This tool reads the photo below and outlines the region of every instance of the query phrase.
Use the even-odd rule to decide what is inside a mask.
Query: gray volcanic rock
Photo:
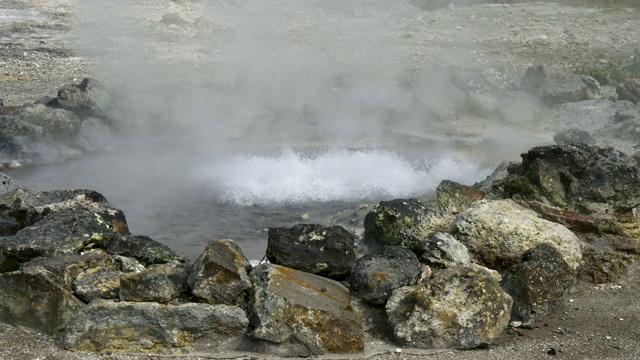
[[[386,304],[389,323],[393,328],[397,339],[402,345],[428,349],[444,349],[448,348],[469,349],[492,343],[508,324],[512,305],[512,298],[500,288],[498,281],[487,272],[479,268],[453,267],[435,272],[425,285],[405,287],[396,290]]]
[[[634,79],[630,79],[620,84],[616,87],[616,91],[619,100],[626,100],[636,104],[640,103],[640,78],[636,78]]]
[[[73,290],[75,295],[87,302],[97,299],[113,299],[118,298],[120,287],[120,277],[124,274],[121,272],[115,271],[105,268],[90,268],[77,276],[73,283]]]
[[[573,102],[595,98],[592,88],[585,83],[579,75],[567,72],[549,66],[539,65],[528,68],[521,81],[521,85],[523,89],[537,96],[544,102],[548,104],[554,104],[568,102]]]
[[[73,142],[82,150],[88,152],[99,150],[109,150],[115,147],[116,143],[115,135],[107,123],[103,119],[91,117],[83,121],[81,126]]]
[[[188,303],[180,305],[163,305],[156,303],[148,303],[116,302],[108,300],[95,300],[81,310],[76,312],[69,322],[63,336],[64,347],[77,351],[138,351],[169,354],[176,353],[183,353],[190,350],[205,350],[221,352],[234,349],[242,342],[247,330],[248,320],[243,310],[235,306]]]
[[[383,305],[391,295],[394,290],[404,286],[415,285],[418,280],[421,270],[420,262],[415,254],[406,248],[399,246],[386,246],[379,252],[374,254],[366,255],[357,260],[355,267],[352,272],[350,280],[352,290],[358,292],[358,296],[373,305]]]
[[[175,298],[180,295],[180,292],[186,290],[187,286],[186,280],[189,269],[184,266],[173,264],[164,264],[154,266],[139,272],[126,274],[119,278],[119,299],[123,301],[168,303]],[[180,281],[176,284],[172,278]]]
[[[40,266],[26,266],[22,270],[1,274],[0,275],[0,301],[0,319],[4,322],[17,326],[26,326],[48,334],[58,334],[64,330],[71,316],[79,311],[85,305],[74,296],[57,281],[48,270]]]
[[[90,78],[86,78],[79,84],[68,84],[61,87],[58,92],[56,99],[56,105],[63,108],[74,112],[84,117],[90,116],[101,117],[105,115],[110,98],[107,90],[98,80]]]
[[[485,193],[472,187],[467,186],[448,180],[443,180],[436,189],[436,197],[438,205],[441,211],[453,214],[457,214],[468,208],[470,204],[483,198]]]
[[[364,346],[364,333],[361,320],[350,305],[349,291],[342,285],[335,281],[304,272],[273,264],[261,264],[254,268],[250,275],[254,286],[254,291],[249,318],[254,329],[252,335],[256,340],[265,340],[258,343],[261,351],[281,356],[305,356],[327,354],[342,354],[363,352]]]
[[[576,272],[564,260],[556,248],[548,244],[541,244],[523,253],[522,262],[513,266],[507,270],[501,283],[502,288],[511,296],[514,302],[511,313],[511,320],[526,322],[530,320],[538,320],[551,313],[569,291],[575,280]]]
[[[185,263],[186,259],[165,245],[158,242],[147,236],[139,235],[125,235],[113,239],[106,248],[107,253],[134,258],[146,266],[153,264],[176,263]]]
[[[67,141],[74,137],[80,129],[82,122],[73,112],[67,110],[50,108],[42,104],[37,104],[25,108],[19,111],[14,115],[17,119],[42,127],[54,139],[60,141]]]
[[[289,228],[269,228],[266,254],[268,259],[272,263],[323,276],[334,278],[342,278],[347,277],[355,264],[356,258],[353,235],[340,226],[325,226],[314,224],[299,224]]]
[[[240,247],[232,240],[211,240],[204,251],[194,263],[188,275],[187,281],[194,295],[210,303],[219,303],[246,306],[252,286],[251,280],[248,275],[252,268],[250,263],[242,253]]]
[[[522,206],[510,199],[492,201],[482,200],[473,204],[469,209],[458,215],[455,225],[457,230],[456,235],[459,241],[466,245],[484,265],[494,269],[502,269],[520,262],[521,257],[524,252],[542,243],[549,243],[558,249],[567,263],[574,269],[579,265],[582,255],[580,242],[575,234],[562,225],[539,218],[538,213]]]
[[[470,264],[471,260],[468,250],[465,245],[454,238],[451,234],[439,232],[434,232],[421,242],[422,252],[421,250],[420,262],[428,265],[433,268],[442,268],[456,266],[464,266]]]
[[[553,136],[554,142],[559,145],[567,145],[575,143],[580,143],[590,145],[595,145],[596,141],[588,132],[580,129],[571,128],[559,132]]]

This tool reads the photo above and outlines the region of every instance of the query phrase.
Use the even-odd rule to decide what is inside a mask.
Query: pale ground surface
[[[448,9],[423,13],[400,6],[387,21],[380,20],[375,7],[358,15],[380,23],[378,39],[389,48],[391,68],[435,64],[482,66],[498,66],[520,75],[529,65],[544,63],[570,69],[584,62],[620,59],[624,63],[639,45],[640,14],[633,10],[603,10],[535,3],[518,5],[493,5],[471,8]],[[396,352],[394,346],[370,339],[367,343],[367,357],[378,359],[527,359],[548,358],[583,359],[640,359],[640,301],[638,297],[640,278],[632,272],[621,283],[584,287],[570,296],[555,314],[532,330],[520,329],[516,332],[506,333],[487,349],[468,351],[440,351],[434,352],[406,349]],[[46,95],[54,96],[60,86],[90,76],[100,77],[102,69],[117,65],[117,59],[108,64],[77,55],[69,35],[74,8],[69,0],[0,0],[0,96],[7,105],[20,105]],[[206,35],[207,26],[179,26],[155,27],[163,15],[175,12],[192,24],[204,10],[200,1],[129,1],[136,9],[127,16],[144,19],[155,34],[153,45],[146,49],[158,61],[180,64],[189,63],[202,67],[202,73],[226,81],[209,62],[231,61],[218,55],[220,50],[205,42],[180,42],[181,37],[198,38],[198,32]],[[332,41],[341,43],[333,57],[337,63],[358,62],[366,66],[368,59],[379,55],[373,51],[380,44],[359,40],[368,27],[344,29],[340,20],[319,31],[313,22],[328,21],[308,15],[303,9],[293,8],[289,15],[300,20],[290,24],[287,41],[324,45]],[[61,350],[51,338],[31,331],[2,325],[0,329],[0,359],[153,359],[162,357],[81,354]],[[213,13],[213,31],[224,41],[232,36],[224,32],[230,19],[218,18]],[[255,45],[248,40],[234,49],[241,57],[250,54]],[[249,358],[247,354],[215,354],[210,357]],[[266,46],[277,46],[282,39],[265,36]],[[341,7],[324,10],[330,22],[332,11],[341,12]],[[189,72],[176,69],[178,75],[191,76]],[[347,38],[339,37],[345,32],[352,35]],[[340,46],[352,51],[341,53]]]

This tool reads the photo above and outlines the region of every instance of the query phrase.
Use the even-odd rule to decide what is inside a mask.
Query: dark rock
[[[364,347],[364,335],[361,320],[351,307],[348,290],[338,282],[311,274],[273,264],[261,264],[254,268],[250,275],[254,285],[254,291],[249,318],[254,328],[252,335],[256,340],[262,340],[259,345],[261,351],[281,356],[305,356],[327,354],[342,354],[362,352]]]
[[[0,116],[0,167],[17,167],[34,162],[42,161],[43,162],[58,160],[69,154],[65,152],[63,148],[55,144],[48,134],[42,127],[20,120],[13,116]]]
[[[574,102],[594,98],[595,95],[587,84],[582,80],[580,76],[575,74],[566,72],[549,66],[538,65],[528,68],[525,74],[521,80],[521,85],[523,89],[537,96],[544,102],[548,104],[554,104],[568,102]]]
[[[498,281],[487,272],[477,268],[453,267],[435,272],[425,285],[405,287],[396,290],[386,304],[386,309],[390,324],[398,341],[403,345],[427,349],[444,349],[448,348],[469,349],[491,344],[508,324],[513,300],[499,285]]]
[[[76,313],[68,323],[64,336],[64,347],[69,350],[98,352],[111,351],[137,351],[170,354],[178,354],[190,351],[214,351],[218,353],[235,349],[242,343],[248,324],[247,316],[242,309],[233,306],[190,303],[176,306],[151,303],[116,302],[107,300],[95,300]]]
[[[113,239],[106,248],[106,251],[111,254],[120,255],[134,258],[146,266],[153,264],[176,263],[184,263],[186,259],[172,250],[168,247],[158,242],[147,236],[137,235],[125,235]]]
[[[123,274],[122,272],[114,271],[107,268],[91,268],[78,275],[73,283],[73,290],[75,295],[87,302],[97,299],[113,299],[118,298],[120,287],[120,278]]]
[[[51,108],[41,104],[37,104],[23,109],[18,112],[14,115],[17,119],[33,124],[42,128],[50,135],[52,139],[59,141],[66,141],[74,137],[81,127],[81,120],[72,112],[67,110]]]
[[[266,253],[268,260],[272,263],[323,276],[342,279],[348,276],[356,261],[353,236],[341,226],[325,226],[314,224],[299,224],[289,228],[269,228]]]
[[[398,245],[403,246],[415,252],[420,252],[420,241],[425,235],[420,228],[421,224],[427,217],[437,215],[437,210],[430,207],[415,199],[397,199],[389,201],[383,201],[367,214],[364,221],[365,237],[373,239],[384,245]]]
[[[458,241],[451,235],[447,233],[434,232],[421,242],[421,251],[420,262],[428,265],[432,268],[439,269],[447,267],[470,265],[471,260],[468,250],[462,243]]]
[[[69,84],[65,85],[59,89],[56,100],[57,106],[71,111],[84,118],[89,116],[102,117],[106,114],[107,107],[109,102],[109,95],[105,87],[97,80],[89,78],[85,78],[80,84]]]
[[[596,145],[596,140],[586,131],[579,129],[572,128],[572,129],[563,130],[554,135],[553,138],[554,142],[559,145],[568,145],[578,143],[590,145]]]
[[[26,326],[51,335],[58,334],[64,330],[71,316],[79,311],[85,305],[75,297],[59,283],[54,278],[45,268],[38,266],[28,266],[19,271],[1,274],[0,275],[0,301],[0,321],[17,326]]]
[[[163,264],[161,265],[155,265],[139,272],[126,274],[119,278],[119,297],[121,301],[144,302],[151,302],[168,303],[179,296],[180,294],[188,289],[187,282],[188,269],[185,265],[171,264]]]
[[[251,269],[250,263],[242,253],[240,247],[233,240],[213,240],[208,243],[204,251],[192,266],[188,276],[187,281],[194,295],[210,303],[221,303],[225,304],[247,306],[249,294],[252,288],[252,284],[248,274]]]
[[[441,211],[453,214],[457,214],[468,208],[470,204],[481,199],[485,196],[483,192],[474,188],[451,181],[447,180],[443,180],[436,189],[436,196],[438,205]]]
[[[394,290],[403,286],[414,285],[417,283],[421,270],[421,265],[416,255],[408,249],[398,246],[385,246],[382,251],[374,254],[364,256],[358,259],[351,275],[350,281],[352,290],[357,291],[359,296],[370,304],[377,305],[383,305],[391,295]]]
[[[564,298],[572,287],[576,277],[576,273],[563,259],[561,254],[552,246],[548,244],[541,244],[523,253],[522,263],[514,265],[505,272],[501,286],[513,298],[513,306],[511,312],[511,320],[526,322],[530,320],[539,320],[551,313]]]
[[[619,84],[616,88],[616,92],[619,100],[626,100],[636,104],[640,102],[640,78],[634,78],[636,79],[631,79]]]

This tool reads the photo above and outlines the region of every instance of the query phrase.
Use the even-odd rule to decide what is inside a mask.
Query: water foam
[[[441,180],[446,179],[463,183],[470,183],[478,180],[487,175],[490,171],[469,160],[441,158],[416,164],[392,152],[377,150],[333,150],[320,154],[308,156],[286,148],[275,156],[253,155],[234,156],[197,169],[194,174],[196,178],[219,192],[219,199],[224,202],[240,205],[268,205],[305,202],[356,201],[423,196],[432,194]]]

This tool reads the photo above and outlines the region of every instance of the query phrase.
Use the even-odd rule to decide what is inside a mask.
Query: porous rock
[[[511,313],[511,321],[521,321],[525,322],[542,319],[556,308],[572,287],[577,273],[564,260],[556,248],[548,244],[541,244],[526,251],[522,256],[522,262],[511,267],[507,270],[501,283],[502,288],[511,296],[514,302]]]
[[[79,311],[85,305],[62,286],[48,270],[40,266],[27,266],[20,270],[0,275],[0,302],[0,319],[4,322],[17,326],[26,326],[48,334],[56,334],[64,330],[71,316]]]
[[[95,300],[74,314],[67,326],[63,340],[64,347],[71,350],[100,352],[105,351],[138,351],[154,353],[162,352],[166,354],[183,353],[193,350],[205,350],[221,352],[235,349],[242,340],[247,330],[248,322],[246,315],[243,310],[235,306],[192,303],[177,305],[165,305],[149,302],[142,303],[124,302],[116,302],[109,300]]]
[[[176,263],[182,263],[187,262],[185,258],[165,245],[158,242],[147,236],[141,235],[125,235],[114,238],[106,247],[106,251],[111,254],[124,256],[134,258],[146,266],[153,264]]]
[[[348,275],[355,264],[356,258],[353,235],[341,226],[324,226],[316,224],[299,224],[292,227],[269,228],[266,254],[268,259],[272,263],[323,276],[335,278],[344,278]]]
[[[492,201],[482,200],[473,204],[469,209],[459,214],[455,223],[457,239],[464,244],[485,265],[494,269],[503,269],[519,262],[522,255],[525,251],[542,243],[548,243],[554,246],[562,255],[565,261],[574,269],[579,265],[582,255],[580,243],[576,235],[562,225],[539,218],[536,212],[520,205],[510,199]]]
[[[554,104],[568,102],[573,102],[590,99],[595,97],[593,89],[586,84],[579,75],[567,72],[549,66],[539,65],[528,68],[525,74],[521,80],[521,85],[523,89],[537,96],[544,102],[548,104]]]
[[[483,192],[472,187],[467,186],[448,180],[443,180],[436,189],[436,197],[438,205],[441,211],[447,212],[453,214],[459,213],[469,207],[470,204],[481,199],[485,196]]]
[[[433,232],[426,238],[422,240],[421,244],[422,252],[421,250],[420,262],[428,265],[433,268],[441,268],[455,266],[461,266],[468,265],[471,260],[468,250],[463,244],[454,238],[451,234],[439,232]]]
[[[399,343],[408,346],[427,349],[442,349],[446,348],[469,349],[492,343],[508,324],[512,303],[511,297],[500,288],[498,281],[482,269],[465,267],[453,267],[435,272],[425,284],[400,288],[396,290],[386,304],[386,309],[390,324]]]
[[[154,265],[142,271],[123,275],[119,279],[119,299],[123,301],[168,303],[179,296],[183,292],[187,291],[188,287],[187,283],[188,267],[181,264],[163,264],[161,265]]]
[[[343,285],[333,280],[274,264],[259,264],[250,274],[254,287],[254,291],[249,318],[254,329],[252,333],[253,338],[260,340],[259,347],[261,351],[281,356],[308,356],[312,355],[357,353],[364,350],[364,335],[361,320],[350,305],[349,292]]]
[[[252,268],[250,263],[242,253],[240,247],[232,240],[225,239],[209,241],[204,251],[194,263],[189,273],[187,281],[194,295],[210,303],[232,304],[246,306],[252,286],[251,280],[248,275]]]
[[[124,273],[105,268],[91,268],[79,274],[73,282],[73,288],[74,294],[83,300],[89,302],[95,299],[113,299],[118,298],[120,287],[120,278]]]
[[[421,270],[420,262],[415,254],[406,248],[399,246],[385,246],[381,251],[373,254],[366,255],[358,259],[351,275],[350,281],[352,290],[357,291],[359,297],[371,304],[376,305],[383,305],[391,295],[394,290],[404,286],[415,285],[419,277]]]

